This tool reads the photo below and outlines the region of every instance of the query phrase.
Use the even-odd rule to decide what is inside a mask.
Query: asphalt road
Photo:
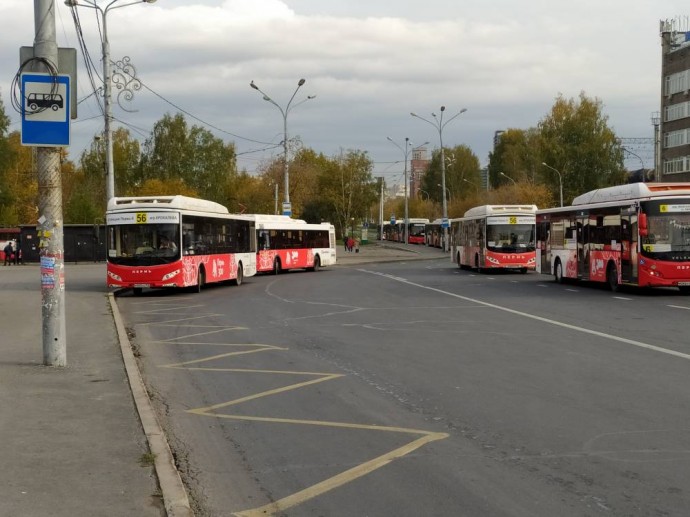
[[[140,354],[142,371],[161,416],[198,515],[461,516],[685,516],[690,505],[690,379],[689,298],[670,290],[610,292],[598,287],[554,284],[549,277],[533,274],[480,275],[458,270],[444,260],[366,265],[250,278],[240,287],[214,286],[199,294],[151,292],[141,297],[122,295],[117,302]]]

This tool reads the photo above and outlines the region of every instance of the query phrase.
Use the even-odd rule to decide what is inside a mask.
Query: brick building
[[[656,181],[690,181],[690,21],[688,17],[678,17],[673,19],[660,21],[660,33],[662,45],[662,86],[660,108],[660,117],[652,119],[655,126],[655,143]]]

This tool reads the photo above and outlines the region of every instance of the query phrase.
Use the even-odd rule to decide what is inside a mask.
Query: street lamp
[[[542,165],[552,170],[557,173],[559,178],[560,196],[560,206],[563,207],[563,187],[562,176],[560,172],[555,168],[551,166],[544,162],[542,162]]]
[[[307,97],[293,106],[291,105],[299,89],[305,84],[306,80],[302,77],[298,82],[296,88],[284,109],[271,98],[256,85],[252,79],[249,86],[262,94],[265,101],[269,102],[278,108],[283,118],[283,130],[284,172],[284,201],[288,208],[290,213],[287,213],[284,208],[283,215],[291,215],[291,209],[289,209],[290,198],[289,195],[289,176],[288,153],[288,141],[287,118],[291,109],[311,99],[315,98],[315,95]]]
[[[427,202],[430,198],[429,193],[426,191],[422,189],[418,189],[418,192],[422,194],[426,194],[427,197],[426,198]],[[424,200],[423,196],[422,195],[422,200]]]
[[[513,182],[514,185],[517,185],[516,181],[511,177],[505,174],[502,171],[498,173],[500,174],[500,175],[508,179]]]
[[[452,201],[452,197],[451,192],[448,187],[445,187],[445,192],[443,193],[447,193],[449,201],[453,202]],[[443,188],[444,188],[441,184],[437,184],[438,187]]]
[[[107,167],[106,196],[108,200],[115,196],[114,162],[113,155],[113,144],[111,122],[112,118],[112,76],[110,56],[110,48],[107,31],[107,15],[111,10],[141,3],[153,3],[157,0],[137,0],[126,3],[120,3],[120,0],[111,0],[104,9],[99,6],[95,0],[65,0],[64,4],[71,8],[82,7],[95,9],[100,15],[102,27],[103,80],[104,90],[104,131],[106,143],[106,165]]]
[[[404,148],[394,141],[391,137],[387,137],[387,139],[402,151],[404,156],[404,227],[404,239],[405,243],[408,243],[409,238],[408,221],[409,223],[408,210],[408,184],[407,165],[409,151],[411,144],[408,137],[405,138]]]
[[[432,112],[433,122],[412,112],[411,111],[411,116],[421,119],[434,127],[438,131],[439,135],[441,154],[442,190],[443,225],[444,233],[444,243],[443,247],[444,251],[448,251],[448,216],[446,195],[446,172],[445,157],[443,143],[442,132],[446,125],[461,114],[468,110],[464,108],[444,122],[443,117],[445,110],[445,106],[440,106],[440,117],[437,117],[435,113]]]
[[[479,189],[478,185],[473,182],[468,180],[469,179],[463,178],[462,181],[471,185],[477,190],[479,190]]]

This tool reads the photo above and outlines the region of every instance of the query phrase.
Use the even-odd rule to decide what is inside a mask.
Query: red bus
[[[634,183],[595,190],[574,198],[572,206],[540,210],[537,214],[537,271],[554,276],[556,283],[568,279],[606,283],[613,292],[622,285],[650,287],[676,287],[685,293],[690,292],[690,183]]]
[[[256,274],[256,242],[253,219],[249,216],[229,214],[225,206],[209,201],[177,195],[173,196],[131,197],[110,198],[106,212],[107,236],[107,287],[134,289],[134,294],[141,294],[143,288],[171,288],[194,287],[198,292],[207,283],[227,281],[240,285],[244,278]]]
[[[311,271],[316,271],[321,267],[336,264],[335,229],[331,223],[310,224],[300,220],[281,215],[271,215],[255,214],[250,216],[255,224],[257,247],[257,272],[271,272],[275,274],[292,269],[307,269]]]
[[[534,205],[483,205],[468,210],[462,218],[451,220],[450,234],[451,252],[451,260],[457,263],[460,268],[473,268],[481,272],[488,269],[516,269],[523,273],[536,268],[535,243],[535,215],[538,208]]]
[[[429,220],[424,218],[408,218],[407,228],[408,232],[408,244],[425,244],[425,238],[426,226],[429,222]],[[404,221],[398,221],[394,224],[386,223],[383,228],[384,234],[384,239],[393,242],[405,242],[405,225]]]

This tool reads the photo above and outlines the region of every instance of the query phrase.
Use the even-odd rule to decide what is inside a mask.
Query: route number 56
[[[147,222],[147,213],[137,213],[136,216],[136,223],[139,224],[146,224]]]

